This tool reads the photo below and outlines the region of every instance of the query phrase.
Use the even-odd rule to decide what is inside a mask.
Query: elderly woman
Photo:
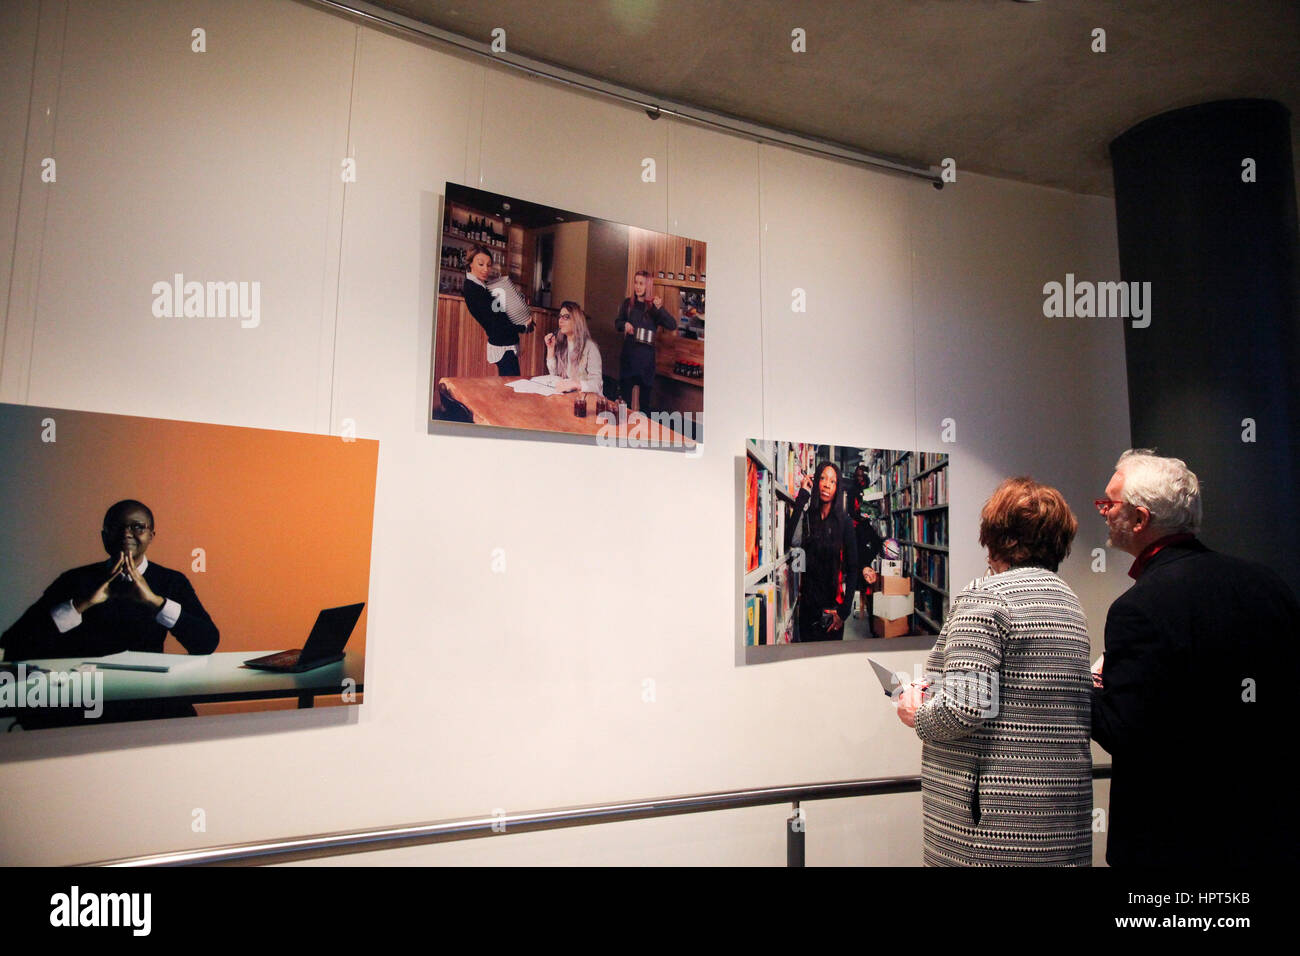
[[[925,865],[1090,865],[1092,796],[1090,730],[1092,684],[1086,620],[1077,597],[1056,572],[1076,533],[1078,523],[1058,491],[1025,478],[1010,478],[999,485],[982,510],[979,542],[987,548],[990,574],[973,582],[957,596],[926,665],[929,680],[906,687],[896,703],[900,719],[924,741],[921,758]]]

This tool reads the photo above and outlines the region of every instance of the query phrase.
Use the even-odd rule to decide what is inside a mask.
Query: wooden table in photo
[[[546,396],[529,393],[517,393],[506,384],[521,379],[496,376],[482,377],[448,377],[440,379],[437,386],[442,393],[468,409],[475,423],[515,428],[564,432],[573,434],[597,436],[603,426],[595,412],[596,395],[588,394],[588,414],[584,419],[573,415],[575,392],[570,392]],[[696,441],[650,419],[642,427],[629,420],[626,433],[635,444],[643,440],[651,447],[671,446],[692,447]]]

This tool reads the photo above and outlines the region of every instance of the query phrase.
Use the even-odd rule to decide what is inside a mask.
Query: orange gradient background
[[[320,609],[367,600],[378,442],[327,436],[0,404],[0,500],[5,504],[0,530],[0,630],[7,629],[63,570],[107,559],[99,534],[106,508],[118,499],[136,498],[153,510],[156,534],[146,553],[150,561],[185,573],[220,632],[218,651],[273,651],[302,647]],[[348,653],[365,654],[368,608],[347,643]],[[193,549],[203,548],[206,571],[195,571]],[[53,420],[56,441],[44,441],[45,420]],[[185,652],[169,635],[166,651]]]

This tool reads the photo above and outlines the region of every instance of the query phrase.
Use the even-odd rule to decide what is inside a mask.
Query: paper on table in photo
[[[520,379],[505,384],[519,394],[537,394],[545,396],[557,394],[557,390],[553,384],[560,380],[555,376],[547,375],[536,377],[532,379]]]
[[[164,673],[176,670],[187,670],[202,666],[210,659],[209,655],[198,655],[128,651],[123,651],[90,661],[83,662],[83,666],[114,670],[131,670]]]
[[[503,309],[513,325],[526,326],[530,319],[530,309],[509,276],[503,276],[487,283],[487,287],[492,294],[495,301],[492,307]]]

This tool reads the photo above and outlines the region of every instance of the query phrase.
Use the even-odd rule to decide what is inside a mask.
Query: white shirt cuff
[[[175,601],[171,599],[166,599],[164,604],[155,617],[156,622],[169,630],[175,625],[181,613],[181,606]]]
[[[65,633],[82,624],[82,616],[75,608],[73,600],[69,600],[52,608],[50,614],[60,634]]]

